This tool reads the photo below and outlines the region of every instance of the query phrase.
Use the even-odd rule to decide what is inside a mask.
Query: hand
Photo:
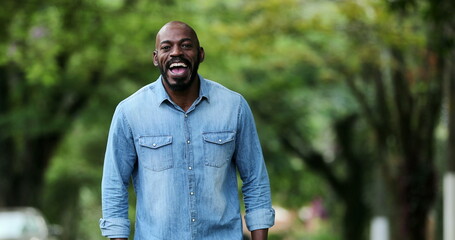
[[[259,230],[255,230],[251,232],[251,236],[252,240],[267,240],[268,234],[268,229],[257,229]]]

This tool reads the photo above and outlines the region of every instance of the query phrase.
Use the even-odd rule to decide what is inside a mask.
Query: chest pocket
[[[155,171],[162,171],[173,167],[172,146],[172,136],[141,136],[139,139],[140,151],[139,162],[146,168]]]
[[[203,144],[205,161],[205,165],[207,166],[220,168],[221,167],[231,160],[233,154],[235,149],[235,131],[226,131],[224,132],[213,132],[203,133],[203,138],[204,142]]]

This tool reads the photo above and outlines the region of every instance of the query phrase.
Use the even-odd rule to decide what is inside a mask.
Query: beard
[[[159,69],[162,77],[169,88],[173,91],[184,91],[190,88],[194,82],[198,74],[197,72],[198,70],[200,58],[198,53],[198,57],[196,62],[194,66],[189,63],[191,62],[184,58],[175,58],[166,63],[166,66],[159,66]],[[186,81],[185,82],[186,78],[174,78],[175,82],[176,83],[171,83],[168,78],[166,71],[168,69],[172,62],[174,62],[177,61],[185,62],[187,65],[191,70],[191,74],[189,80],[190,81]]]

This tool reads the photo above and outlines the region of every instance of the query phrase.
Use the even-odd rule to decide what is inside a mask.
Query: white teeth
[[[186,69],[187,65],[183,63],[172,63],[170,66],[170,68],[179,67],[185,67]]]

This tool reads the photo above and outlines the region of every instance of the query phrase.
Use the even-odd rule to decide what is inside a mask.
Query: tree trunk
[[[421,176],[415,175],[404,174],[398,178],[398,182],[396,190],[398,213],[396,221],[398,222],[398,239],[403,240],[425,240],[427,235],[427,223],[429,212],[433,203],[435,190],[434,177],[426,173],[418,174]],[[419,170],[411,168],[409,170],[414,170],[419,171]]]
[[[16,206],[40,206],[42,197],[42,190],[45,172],[53,153],[54,152],[61,137],[59,134],[56,134],[34,139],[28,139],[18,142],[20,146],[16,146],[11,138],[1,141],[2,148],[0,159],[2,164],[0,168],[1,181],[0,188],[0,206],[5,206],[9,207]],[[24,151],[17,151],[17,149],[24,149]]]
[[[357,115],[354,114],[337,121],[335,125],[335,130],[337,138],[337,142],[340,147],[340,152],[338,158],[342,159],[346,165],[347,173],[345,179],[336,175],[334,169],[325,162],[323,156],[317,152],[296,146],[296,142],[302,141],[292,141],[292,136],[299,135],[295,133],[291,134],[287,131],[282,131],[281,142],[286,149],[295,154],[311,169],[323,177],[336,195],[338,196],[343,203],[344,209],[342,219],[342,239],[349,240],[365,240],[367,235],[366,232],[370,216],[370,209],[366,201],[364,196],[366,184],[366,177],[368,173],[367,167],[368,161],[365,162],[364,149],[355,142],[355,133],[354,129],[356,128]]]
[[[448,152],[447,157],[447,167],[444,174],[443,207],[443,215],[444,220],[443,231],[444,240],[455,240],[455,228],[453,227],[455,224],[455,51],[453,48],[447,55],[445,68],[448,88],[447,98],[448,106],[448,131],[449,133],[447,145]],[[453,36],[455,29],[450,30]],[[455,23],[451,24],[455,26]]]

